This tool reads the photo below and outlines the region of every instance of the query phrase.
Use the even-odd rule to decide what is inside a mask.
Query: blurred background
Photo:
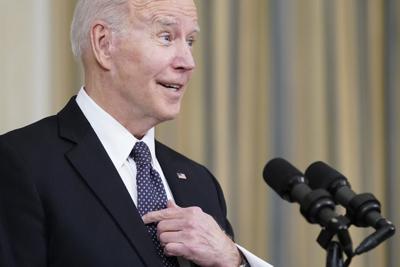
[[[371,192],[381,201],[383,215],[400,227],[400,214],[397,209],[400,202],[400,74],[400,2],[396,0],[197,0],[201,29],[201,34],[195,48],[197,70],[185,98],[182,112],[177,120],[163,124],[157,130],[158,138],[172,147],[207,166],[218,178],[224,190],[228,205],[228,215],[235,228],[237,242],[276,266],[293,267],[325,266],[325,253],[316,242],[320,226],[307,224],[299,212],[299,206],[282,201],[262,180],[262,170],[268,160],[277,156],[286,158],[304,172],[308,165],[317,160],[326,161],[346,175],[356,192]],[[81,67],[72,57],[69,40],[69,31],[75,0],[0,0],[0,134],[59,111],[71,96],[77,93],[82,83]],[[355,258],[351,267],[399,266],[400,239],[398,235],[369,253]],[[351,229],[353,241],[357,246],[373,229]]]

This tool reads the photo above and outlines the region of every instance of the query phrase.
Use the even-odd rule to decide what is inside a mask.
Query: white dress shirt
[[[150,151],[152,159],[152,166],[160,175],[168,198],[173,200],[173,196],[155,154],[155,147],[154,128],[150,129],[140,141],[134,137],[128,130],[109,114],[93,101],[82,86],[77,96],[76,101],[78,105],[94,130],[120,176],[135,205],[137,204],[136,165],[133,159],[129,156],[136,142],[141,141],[145,142]],[[253,267],[273,267],[242,247],[237,246],[245,256],[249,263]],[[190,267],[189,262],[178,256],[178,260],[181,267]]]

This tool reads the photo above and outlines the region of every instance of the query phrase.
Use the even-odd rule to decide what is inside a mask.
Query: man
[[[241,266],[249,263],[253,266],[270,266],[231,241],[233,233],[226,216],[226,205],[218,182],[207,169],[154,140],[154,127],[161,122],[175,118],[180,109],[180,103],[195,66],[192,54],[192,46],[199,31],[195,4],[190,0],[79,0],[75,11],[71,33],[73,53],[81,59],[84,67],[85,85],[58,114],[0,137],[0,215],[4,236],[0,237],[4,245],[2,250],[8,266],[97,266]]]

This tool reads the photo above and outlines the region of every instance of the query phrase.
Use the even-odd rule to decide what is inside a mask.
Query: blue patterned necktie
[[[160,210],[166,208],[167,200],[166,194],[160,175],[151,165],[151,154],[147,145],[143,142],[137,142],[134,147],[131,153],[131,157],[135,160],[137,171],[136,181],[137,185],[137,208],[141,216],[147,214],[148,212]],[[156,223],[146,225],[158,254],[161,258],[162,262],[165,267],[174,267],[179,266],[176,257],[168,257],[163,253],[163,249],[157,237]]]

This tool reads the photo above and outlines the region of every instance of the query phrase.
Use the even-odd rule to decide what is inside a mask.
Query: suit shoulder
[[[55,115],[51,115],[53,116],[46,117],[28,125],[12,130],[1,135],[0,136],[2,138],[10,138],[17,137],[23,135],[30,134],[38,132],[43,132],[43,130],[47,128],[48,129],[54,127],[56,124],[57,119]]]
[[[0,141],[8,144],[11,146],[29,146],[35,143],[39,144],[44,142],[44,143],[48,142],[51,137],[56,135],[58,130],[57,123],[57,119],[54,115],[42,119],[38,121],[28,125],[8,132],[0,136]]]

